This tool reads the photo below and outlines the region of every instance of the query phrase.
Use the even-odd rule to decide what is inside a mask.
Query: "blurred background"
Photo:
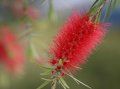
[[[11,31],[16,34],[16,35],[21,37],[20,41],[26,48],[26,46],[29,41],[34,45],[34,50],[35,48],[37,53],[32,56],[39,57],[37,56],[47,58],[47,52],[52,41],[57,32],[62,25],[70,14],[75,11],[79,11],[80,13],[84,13],[89,10],[90,7],[94,1],[95,0],[53,0],[53,3],[50,3],[50,0],[26,0],[26,2],[21,0],[0,0],[0,26],[6,25],[12,27]],[[83,69],[79,71],[76,75],[76,76],[79,80],[92,87],[92,89],[120,89],[120,4],[119,0],[118,0],[117,5],[110,15],[110,16],[107,22],[112,24],[106,37],[102,44],[96,50],[91,56],[88,60],[86,64],[82,67]],[[42,84],[41,75],[40,77],[41,70],[39,66],[33,61],[32,57],[26,57],[24,72],[21,76],[17,77],[13,77],[5,72],[1,72],[5,70],[3,69],[0,70],[0,89],[35,89]],[[66,78],[68,84],[71,88],[72,89],[88,89],[82,85],[78,85],[68,78]],[[50,89],[50,85],[49,85],[42,89]],[[31,54],[28,49],[28,55],[32,55]],[[57,89],[62,89],[59,85]],[[25,10],[25,12],[23,15],[23,10]],[[33,33],[30,36],[29,33]],[[25,2],[25,5],[22,3]]]

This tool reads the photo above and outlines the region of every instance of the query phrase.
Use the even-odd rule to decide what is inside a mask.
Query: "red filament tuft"
[[[10,32],[10,28],[8,27],[2,27],[1,29],[0,27],[1,32],[0,43],[0,63],[2,63],[8,71],[14,74],[17,74],[22,72],[24,63],[24,55],[22,46],[16,41],[16,36]]]
[[[77,14],[72,15],[66,24],[62,27],[60,31],[56,37],[50,50],[50,54],[54,56],[53,57],[50,63],[56,67],[56,65],[61,65],[64,71],[67,69],[67,70],[71,70],[74,69],[84,63],[93,50],[96,46],[96,45],[100,43],[106,32],[103,25],[98,23],[95,23],[90,20],[90,16],[88,15],[80,16],[80,15],[76,13]]]

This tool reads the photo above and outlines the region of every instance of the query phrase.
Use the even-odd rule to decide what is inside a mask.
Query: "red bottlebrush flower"
[[[0,45],[0,63],[4,65],[7,70],[12,73],[14,74],[18,73],[17,74],[22,72],[23,68],[24,60],[24,55],[23,50],[21,45],[16,42],[16,38],[14,34],[13,34],[8,30],[10,30],[9,27],[4,27],[0,29],[1,30]]]
[[[32,20],[37,20],[38,19],[40,15],[40,12],[37,8],[30,6],[26,9],[26,15]]]
[[[24,1],[22,0],[14,0],[13,4],[12,2],[12,7],[11,7],[14,15],[18,18],[19,18],[25,15],[24,11],[25,13]]]
[[[61,65],[63,69],[63,71],[68,70],[74,70],[75,67],[81,66],[86,60],[98,43],[100,43],[106,32],[103,25],[98,23],[97,24],[91,21],[89,15],[80,16],[79,14],[76,14],[72,15],[67,23],[62,27],[60,31],[56,37],[52,46],[50,50],[50,54],[54,56],[53,57],[51,64],[53,65],[54,64],[55,68],[57,65]],[[55,61],[53,60],[57,60],[58,62],[57,64],[53,62]]]
[[[53,65],[54,65],[58,63],[58,61],[53,59],[53,60],[49,62]]]

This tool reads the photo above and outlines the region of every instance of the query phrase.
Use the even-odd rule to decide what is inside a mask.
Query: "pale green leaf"
[[[95,0],[95,2],[93,4],[90,9],[91,9],[96,5],[99,0]]]
[[[63,83],[65,87],[69,89],[69,87],[63,78],[61,76],[60,80],[62,83],[62,85]]]
[[[91,8],[90,9],[89,13],[93,13],[97,12],[98,8],[104,3],[104,0],[96,0],[93,4]]]
[[[41,78],[42,80],[49,81],[53,81],[51,79]]]
[[[39,74],[42,76],[49,75],[51,71],[52,70],[47,70],[44,72]]]
[[[57,79],[53,80],[52,84],[51,89],[56,89],[57,80],[55,80]]]
[[[44,69],[50,70],[54,69],[52,67],[48,67],[40,65],[38,66]]]
[[[90,89],[93,89],[91,87],[82,82],[71,75],[67,74],[69,76],[73,79],[76,83],[81,84]]]
[[[39,55],[36,49],[34,44],[31,42],[30,45],[30,49],[31,47],[32,54],[35,58],[39,59]]]
[[[46,81],[36,89],[42,89],[43,88],[50,83],[50,81]]]
[[[113,10],[115,8],[117,4],[117,0],[113,0]]]
[[[112,6],[113,0],[110,0],[109,4],[107,8],[107,10],[104,17],[104,20],[108,20],[110,14],[112,10]]]
[[[67,89],[65,85],[59,80],[59,82],[62,86],[64,89]]]

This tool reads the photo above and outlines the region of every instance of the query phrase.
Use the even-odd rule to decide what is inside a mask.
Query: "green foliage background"
[[[78,79],[92,87],[94,89],[120,89],[120,84],[119,86],[120,80],[120,39],[120,31],[113,31],[111,30],[106,37],[102,45],[98,47],[91,57],[89,58],[87,64],[82,67],[83,69],[79,71],[76,75],[76,76]],[[11,81],[11,87],[8,89],[36,89],[39,85],[43,83],[43,81],[41,81],[40,76],[41,71],[40,71],[39,67],[35,65],[30,62],[26,64],[28,65],[27,66],[26,71],[23,77],[22,77],[18,80]],[[67,78],[68,85],[72,86],[71,87],[71,89],[87,89],[87,88],[81,85],[78,85],[74,83],[71,79]],[[50,84],[49,86],[44,88],[45,89],[50,89]],[[48,41],[51,40],[50,37],[46,37]],[[53,31],[49,31],[49,34],[53,34]],[[56,88],[58,89],[62,89],[61,86],[60,88]],[[43,34],[47,34],[47,31],[46,33]],[[41,40],[41,38],[38,39]]]
[[[117,31],[116,28],[112,28],[108,33],[103,42],[100,46],[98,46],[94,53],[89,57],[87,62],[86,64],[82,66],[82,70],[81,70],[77,73],[76,74],[76,78],[88,85],[92,87],[92,89],[120,89],[120,34],[119,27]],[[41,78],[40,73],[42,72],[40,68],[40,67],[31,61],[31,58],[27,58],[25,67],[26,66],[24,74],[19,78],[16,79],[8,76],[9,82],[8,80],[10,86],[6,86],[5,88],[1,87],[0,88],[1,89],[35,89],[43,83],[44,81],[41,80]],[[46,21],[41,21],[40,23],[36,22],[31,23],[34,25],[32,29],[36,33],[40,36],[32,37],[31,42],[34,43],[35,46],[38,50],[38,54],[39,52],[40,56],[45,56],[48,54],[44,53],[49,49],[49,45],[52,41],[53,38],[61,25],[58,22],[57,24]],[[66,81],[71,88],[72,89],[88,89],[82,85],[78,85],[69,78],[67,76]],[[45,89],[50,89],[51,86],[49,85],[44,88]],[[58,88],[56,89],[62,89],[58,84]],[[6,80],[4,79],[4,81],[8,81]],[[14,26],[13,23],[12,25]],[[119,1],[120,3],[120,0]]]

